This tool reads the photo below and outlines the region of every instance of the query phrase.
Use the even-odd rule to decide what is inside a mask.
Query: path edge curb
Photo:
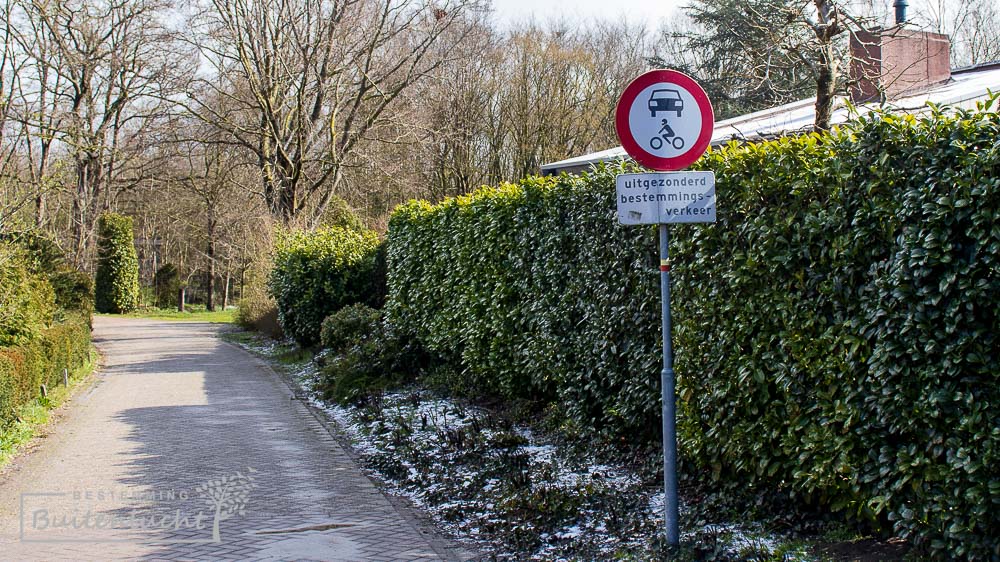
[[[483,554],[473,551],[470,546],[455,538],[449,539],[433,520],[409,499],[392,493],[387,484],[366,468],[353,442],[337,421],[303,395],[303,390],[291,376],[276,369],[266,359],[235,343],[226,340],[220,336],[227,331],[242,331],[240,330],[226,330],[217,332],[216,339],[220,342],[239,350],[249,356],[260,366],[280,380],[289,391],[291,400],[298,401],[306,410],[344,450],[347,455],[364,475],[389,502],[397,513],[422,536],[426,538],[428,543],[437,555],[449,562],[470,562],[486,559]]]

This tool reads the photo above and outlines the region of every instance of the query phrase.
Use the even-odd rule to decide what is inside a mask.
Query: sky
[[[564,19],[570,22],[582,22],[595,19],[608,19],[616,21],[623,16],[632,24],[644,24],[649,29],[657,29],[662,20],[690,2],[687,0],[492,0],[495,20],[504,24],[516,23],[525,20],[534,15],[537,20]],[[954,0],[909,0],[910,14],[917,24],[927,24],[927,13],[936,11],[930,6],[941,6],[955,10]],[[875,0],[874,4],[887,14],[891,14],[893,0]],[[1000,0],[991,0],[995,9],[1000,9]]]
[[[538,20],[543,20],[564,18],[568,21],[603,19],[618,20],[623,16],[631,23],[645,23],[648,28],[653,29],[658,27],[661,20],[686,3],[686,0],[511,0],[492,0],[495,18],[499,21],[508,24],[526,20],[533,15]]]

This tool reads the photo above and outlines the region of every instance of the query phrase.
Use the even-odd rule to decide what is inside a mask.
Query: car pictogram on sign
[[[690,77],[680,72],[667,69],[657,69],[645,73],[636,78],[624,89],[615,110],[615,128],[624,149],[638,164],[654,170],[667,171],[684,169],[696,161],[708,149],[714,130],[714,113],[710,102],[703,89]]]
[[[658,112],[675,112],[678,118],[682,116],[683,106],[683,101],[679,92],[673,89],[659,89],[653,91],[648,102],[648,106],[652,117],[656,117]]]

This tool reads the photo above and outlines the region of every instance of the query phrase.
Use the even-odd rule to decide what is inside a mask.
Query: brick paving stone
[[[303,401],[293,400],[289,387],[258,359],[216,338],[220,326],[198,323],[177,323],[97,316],[94,320],[95,342],[104,355],[103,366],[92,381],[74,395],[60,421],[34,451],[16,460],[0,477],[0,560],[345,560],[456,560],[473,558],[475,554],[427,529],[427,522],[379,491]],[[99,517],[119,522],[111,528],[95,528]],[[325,530],[301,530],[332,523],[347,524]],[[217,517],[220,542],[211,542]],[[139,520],[152,523],[138,529]]]

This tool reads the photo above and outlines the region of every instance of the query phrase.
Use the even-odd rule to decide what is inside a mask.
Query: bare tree
[[[964,66],[1000,60],[1000,7],[996,0],[926,0],[917,5],[916,17],[936,32],[949,35],[952,41],[951,57],[953,66]]]
[[[58,101],[53,93],[62,90],[61,77],[50,69],[59,65],[58,57],[48,35],[42,31],[40,19],[31,17],[33,9],[22,0],[6,0],[2,16],[4,25],[7,29],[5,48],[12,55],[20,58],[20,71],[10,83],[7,101],[11,110],[10,117],[24,134],[19,148],[22,161],[22,175],[17,182],[34,196],[34,224],[40,228],[46,225],[46,203],[48,194],[55,186],[49,170],[54,158],[54,150],[59,114]]]
[[[403,93],[444,62],[435,46],[446,40],[456,46],[465,34],[462,30],[466,15],[476,4],[471,0],[451,0],[436,5],[406,0],[296,0],[211,0],[193,21],[198,33],[191,39],[212,71],[204,75],[184,103],[194,115],[228,133],[227,141],[250,153],[261,170],[261,192],[272,214],[286,224],[300,219],[314,225],[344,180],[345,167]],[[220,111],[205,103],[201,92],[230,100]]]
[[[424,192],[410,195],[434,198],[463,194],[483,184],[495,184],[537,174],[541,163],[562,159],[582,152],[603,149],[616,141],[612,115],[618,95],[633,78],[647,68],[648,38],[642,29],[623,23],[602,23],[574,27],[561,22],[528,22],[504,36],[484,26],[465,47],[476,56],[444,66],[417,90],[411,103],[420,105],[423,131],[419,146],[421,178],[410,183],[429,186]]]
[[[96,215],[109,206],[115,189],[127,189],[134,186],[143,167],[133,162],[144,150],[142,137],[164,111],[163,99],[169,97],[174,73],[183,66],[181,53],[171,46],[171,35],[161,25],[161,11],[166,5],[158,0],[21,0],[19,4],[29,32],[22,37],[21,44],[32,58],[38,75],[20,91],[28,107],[37,107],[39,112],[29,113],[38,151],[32,168],[35,181],[44,180],[54,141],[62,144],[71,159],[74,178],[72,205],[72,252],[79,267],[88,264]]]
[[[163,134],[147,156],[148,160],[155,164],[158,173],[136,189],[125,193],[118,205],[136,217],[137,245],[147,280],[151,282],[158,267],[169,264],[175,267],[185,289],[189,286],[204,289],[204,302],[210,311],[216,308],[220,294],[224,307],[228,302],[228,290],[231,278],[258,252],[256,230],[268,228],[268,214],[260,199],[251,193],[249,186],[259,184],[259,172],[237,148],[219,141],[224,132],[188,116],[178,116],[163,127]],[[183,306],[178,294],[178,307]]]
[[[22,131],[18,130],[13,132],[9,128],[10,118],[13,110],[14,90],[23,69],[23,61],[18,61],[18,53],[15,49],[15,37],[17,33],[12,18],[13,7],[11,0],[5,0],[0,6],[0,35],[3,39],[3,47],[0,53],[0,148],[4,149],[0,155],[0,172],[6,172],[8,166],[14,158],[17,142],[20,138]]]
[[[223,257],[220,253],[220,245],[224,239],[223,232],[232,216],[226,214],[226,204],[239,199],[237,195],[243,186],[240,163],[232,148],[219,141],[218,137],[221,133],[217,130],[208,128],[202,123],[188,126],[187,131],[205,131],[201,141],[177,143],[178,161],[178,173],[176,180],[185,196],[197,198],[197,214],[204,218],[205,242],[203,246],[207,283],[206,307],[210,312],[215,310],[219,264]],[[228,291],[228,273],[225,289]]]
[[[836,93],[846,85],[846,71],[850,55],[846,42],[849,32],[868,30],[882,19],[869,15],[877,10],[873,4],[848,0],[694,0],[687,10],[701,32],[687,38],[687,47],[710,53],[710,66],[700,70],[725,74],[737,80],[737,90],[763,92],[760,106],[766,106],[800,97],[805,90],[803,77],[807,77],[809,86],[816,96],[814,130],[829,130]]]
[[[13,5],[11,0],[5,0],[0,6],[0,33],[3,39],[3,48],[0,54],[0,197],[0,232],[8,222],[26,203],[30,198],[17,189],[18,179],[18,147],[23,142],[25,130],[12,120],[14,109],[14,90],[23,70],[23,62],[18,59],[18,53],[15,48],[17,31],[12,19]]]

